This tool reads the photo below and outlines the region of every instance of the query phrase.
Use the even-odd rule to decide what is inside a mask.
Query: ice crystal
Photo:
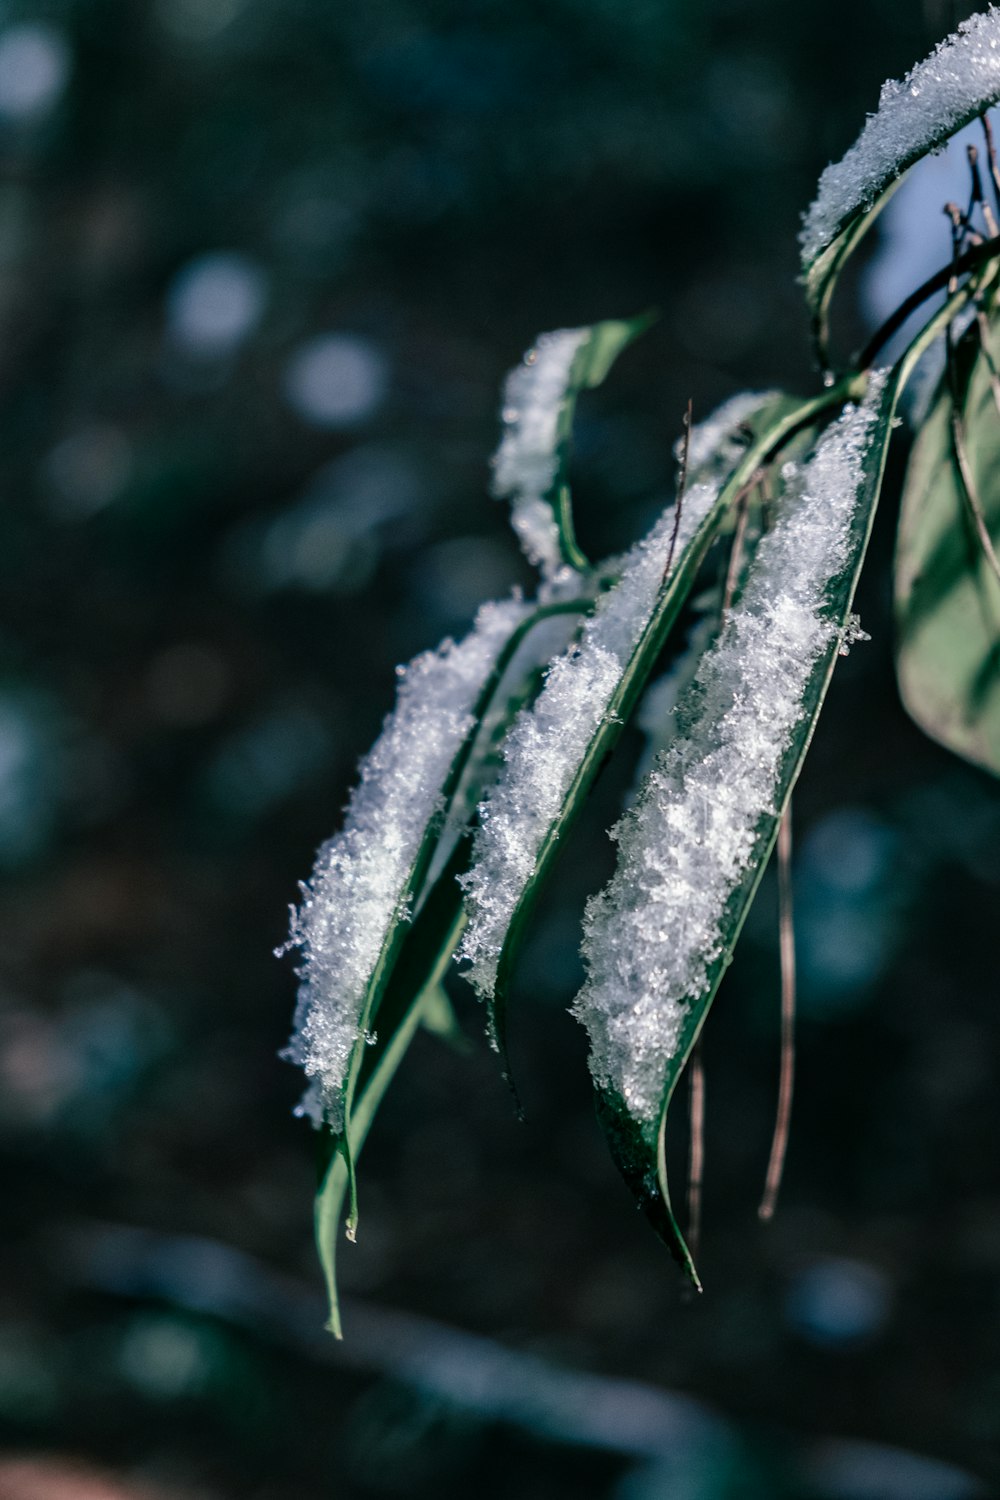
[[[549,577],[563,566],[559,530],[548,497],[556,479],[559,465],[560,421],[575,358],[591,332],[587,328],[557,330],[540,336],[521,364],[512,370],[505,381],[502,409],[504,432],[493,461],[493,495],[512,502],[511,522],[527,558]]]
[[[711,968],[723,952],[725,910],[752,860],[760,819],[775,812],[780,769],[804,710],[803,697],[819,658],[841,634],[840,622],[828,601],[828,587],[850,561],[850,541],[862,487],[864,461],[875,429],[885,377],[877,374],[861,407],[847,407],[804,467],[786,466],[787,489],[774,528],[759,542],[743,592],[675,710],[676,733],[673,745],[658,756],[636,803],[612,832],[619,846],[617,871],[604,891],[587,903],[583,949],[588,977],[573,1009],[591,1036],[591,1070],[598,1086],[618,1093],[634,1118],[650,1127],[657,1121],[667,1072],[690,1004],[708,991]]]
[[[1000,10],[993,6],[962,23],[957,32],[940,43],[930,56],[915,66],[902,82],[888,80],[882,87],[878,110],[869,116],[859,138],[840,161],[827,167],[821,176],[816,199],[805,216],[800,240],[803,265],[808,268],[836,235],[842,223],[870,206],[899,173],[938,143],[941,138],[996,103],[1000,93]]]
[[[342,1092],[352,1052],[360,1035],[366,991],[390,928],[411,897],[409,883],[425,829],[440,807],[441,791],[454,759],[474,723],[472,709],[506,641],[527,612],[527,606],[517,599],[482,606],[473,630],[458,644],[449,640],[399,669],[400,684],[395,708],[385,721],[382,733],[360,767],[360,779],[349,801],[343,829],[321,848],[298,910],[293,910],[290,945],[302,949],[301,980],[293,1033],[286,1055],[303,1066],[311,1082],[299,1111],[319,1123],[324,1117],[336,1130],[343,1126]]]
[[[469,965],[465,975],[483,998],[495,988],[498,961],[509,924],[533,872],[544,841],[561,808],[590,742],[610,712],[612,698],[653,610],[662,585],[675,527],[675,511],[671,507],[626,557],[617,583],[601,597],[578,641],[551,662],[543,689],[533,705],[518,715],[503,744],[503,771],[481,807],[470,872],[463,879],[470,921],[457,956]],[[730,402],[693,433],[691,447],[699,452],[701,473],[714,466],[720,449],[725,454],[721,468],[727,472],[742,449],[734,431],[764,399],[757,395]],[[716,501],[724,473],[703,480],[693,473],[680,509],[672,566],[676,569],[685,548]]]

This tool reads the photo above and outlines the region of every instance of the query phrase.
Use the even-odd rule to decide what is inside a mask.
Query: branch
[[[868,343],[852,362],[854,367],[861,370],[870,368],[878,352],[924,302],[939,291],[946,290],[952,278],[971,272],[1000,255],[1000,235],[972,247],[942,268],[912,292],[876,332]]]

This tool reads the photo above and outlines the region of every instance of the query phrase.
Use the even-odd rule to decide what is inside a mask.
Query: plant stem
[[[1000,237],[994,237],[972,247],[942,268],[914,290],[876,332],[852,362],[855,368],[866,370],[870,367],[879,351],[925,301],[939,291],[947,289],[953,278],[979,268],[1000,255]]]
[[[781,1053],[778,1104],[764,1191],[758,1212],[760,1218],[767,1222],[773,1217],[781,1184],[790,1131],[791,1110],[794,1087],[795,1045],[796,980],[791,859],[792,838],[791,803],[786,806],[779,826],[777,844],[779,895],[779,939],[781,986]]]

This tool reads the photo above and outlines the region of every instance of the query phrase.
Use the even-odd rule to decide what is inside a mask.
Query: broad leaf
[[[905,708],[927,734],[967,760],[1000,775],[1000,584],[978,531],[972,507],[978,507],[995,549],[1000,546],[1000,414],[996,404],[997,382],[982,348],[979,324],[973,322],[956,349],[952,373],[946,373],[933,406],[914,443],[904,489],[897,544],[895,582],[898,681]],[[965,476],[959,461],[958,443],[964,448]]]

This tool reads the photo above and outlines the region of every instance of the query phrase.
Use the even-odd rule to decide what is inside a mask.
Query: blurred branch
[[[492,1339],[356,1299],[345,1299],[344,1320],[349,1336],[338,1343],[325,1332],[326,1302],[312,1287],[271,1268],[246,1252],[207,1238],[159,1233],[129,1226],[90,1222],[70,1225],[59,1234],[59,1272],[72,1283],[115,1296],[156,1299],[186,1311],[212,1316],[334,1366],[387,1376],[487,1421],[505,1422],[552,1441],[592,1448],[638,1460],[656,1460],[721,1440],[729,1429],[724,1420],[698,1400],[635,1381],[571,1370],[529,1353],[504,1347]]]

